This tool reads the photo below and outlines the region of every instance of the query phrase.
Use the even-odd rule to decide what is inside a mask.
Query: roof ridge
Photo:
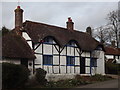
[[[38,24],[46,25],[49,26],[59,28],[66,30],[68,30],[68,29],[64,27],[57,26],[44,23],[31,21],[29,20],[27,20],[23,23],[28,22]],[[77,32],[88,34],[85,32],[83,32],[76,29],[72,30],[74,31],[69,30],[71,32],[74,32],[72,31]]]

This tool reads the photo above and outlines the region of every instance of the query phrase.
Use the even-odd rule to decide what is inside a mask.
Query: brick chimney
[[[87,27],[86,30],[87,33],[92,36],[92,32],[91,27]]]
[[[112,41],[111,44],[111,46],[115,48],[115,41]]]
[[[72,21],[71,17],[69,17],[67,23],[66,21],[67,27],[67,29],[70,30],[74,30],[74,23]]]
[[[23,21],[23,10],[19,7],[21,6],[16,6],[18,7],[14,10],[15,12],[15,28],[17,28],[17,34],[22,35],[22,32],[20,31],[22,27]],[[18,29],[19,27],[19,31]]]

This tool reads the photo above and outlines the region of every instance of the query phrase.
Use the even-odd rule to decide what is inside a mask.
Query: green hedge
[[[120,66],[118,64],[112,63],[105,63],[105,70],[106,74],[119,74],[120,70]]]
[[[17,65],[9,63],[3,63],[2,66],[2,88],[20,88],[24,86],[28,79],[29,75],[29,70],[25,67],[21,65]]]

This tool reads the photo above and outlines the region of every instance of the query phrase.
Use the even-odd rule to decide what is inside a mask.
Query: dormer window
[[[54,38],[48,37],[44,39],[44,43],[49,44],[53,44],[53,39]]]
[[[72,47],[76,47],[76,43],[74,41],[70,41],[67,45],[67,46]]]
[[[97,50],[101,50],[103,49],[99,46],[95,49]]]

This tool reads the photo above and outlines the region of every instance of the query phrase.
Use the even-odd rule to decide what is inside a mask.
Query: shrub
[[[28,79],[29,73],[29,71],[25,66],[12,64],[10,63],[3,63],[2,66],[2,87],[5,88],[19,88],[24,86]]]
[[[104,81],[112,78],[108,76],[104,76],[100,74],[96,74],[93,76],[91,77],[93,78],[97,81]]]
[[[40,68],[36,69],[36,74],[35,75],[36,81],[38,81],[41,85],[45,85],[47,82],[47,80],[45,78],[47,72],[44,70]]]

